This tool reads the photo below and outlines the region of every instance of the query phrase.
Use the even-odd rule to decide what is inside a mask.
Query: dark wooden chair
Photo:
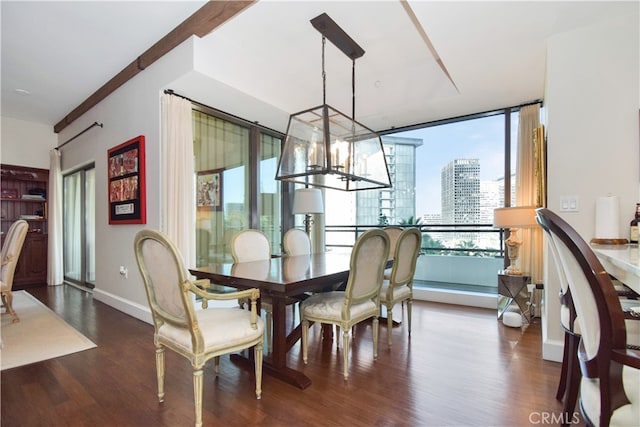
[[[563,273],[575,311],[575,315],[580,321],[580,338],[577,350],[577,358],[582,377],[579,384],[580,400],[580,409],[587,424],[591,426],[627,425],[640,425],[640,351],[627,349],[627,333],[624,314],[614,284],[589,246],[575,230],[564,220],[548,209],[540,208],[537,212],[537,220],[549,237],[555,247],[556,260]],[[573,420],[569,418],[562,421],[567,425]],[[570,369],[566,375],[572,375]]]

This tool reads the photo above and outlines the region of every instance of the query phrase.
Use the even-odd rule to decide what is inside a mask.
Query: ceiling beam
[[[216,28],[232,18],[241,11],[253,4],[257,0],[249,0],[239,1],[235,0],[227,1],[209,1],[127,66],[90,96],[54,126],[54,132],[57,134],[125,83],[187,39],[193,35],[200,37],[207,35]]]

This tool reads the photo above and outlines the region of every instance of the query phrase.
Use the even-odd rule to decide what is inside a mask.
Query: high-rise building
[[[411,138],[387,136],[383,136],[382,141],[391,180],[391,188],[378,190],[356,191],[356,224],[376,225],[381,223],[392,224],[398,224],[411,218],[417,221],[415,209],[416,203],[415,199],[416,177],[416,148],[423,144],[423,140],[419,138]]]
[[[441,194],[442,216],[443,223],[448,224],[478,224],[480,221],[480,164],[479,159],[455,159],[442,168],[441,173]]]

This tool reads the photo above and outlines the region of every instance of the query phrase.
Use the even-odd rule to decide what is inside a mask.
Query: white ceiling
[[[262,0],[250,7],[203,39],[202,44],[209,59],[203,66],[210,77],[290,114],[322,104],[321,36],[309,23],[310,19],[326,11],[367,53],[356,62],[356,119],[374,130],[382,130],[516,105],[543,98],[546,41],[554,35],[622,14],[638,13],[637,2],[553,2],[409,1],[411,7],[455,84],[448,80],[398,0],[370,1],[276,1]],[[202,1],[27,2],[2,0],[1,55],[2,115],[53,126],[106,82],[202,5]],[[327,103],[347,114],[351,114],[351,62],[327,41],[326,55]],[[30,94],[18,93],[16,89],[26,90]]]

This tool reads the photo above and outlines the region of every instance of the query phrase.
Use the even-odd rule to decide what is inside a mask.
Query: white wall
[[[624,231],[633,215],[635,203],[639,201],[639,127],[640,89],[638,13],[613,21],[559,35],[550,40],[548,45],[545,105],[547,116],[548,152],[548,207],[558,213],[575,228],[587,242],[595,236],[595,204],[598,197],[612,194],[620,196],[620,228]],[[560,361],[563,332],[560,326],[557,276],[553,265],[549,264],[544,281],[545,287],[545,311],[543,315],[543,358]],[[579,212],[572,213],[559,212],[561,196],[574,195],[579,196]]]
[[[150,321],[146,297],[142,280],[138,270],[133,249],[133,239],[136,232],[145,227],[159,228],[161,223],[160,212],[161,193],[160,188],[160,99],[162,92],[171,81],[191,70],[193,62],[192,39],[189,39],[124,85],[61,132],[59,138],[64,141],[77,134],[94,122],[103,123],[103,128],[95,127],[61,149],[61,164],[63,171],[94,162],[96,181],[96,271],[94,297],[127,313],[143,320]],[[108,225],[107,170],[107,150],[139,135],[144,135],[146,140],[146,187],[147,225]],[[119,274],[119,266],[128,267],[128,279]]]
[[[38,123],[30,122],[8,117],[1,117],[1,126],[0,163],[45,169],[49,169],[49,151],[58,144],[58,140],[52,126],[45,125]]]

